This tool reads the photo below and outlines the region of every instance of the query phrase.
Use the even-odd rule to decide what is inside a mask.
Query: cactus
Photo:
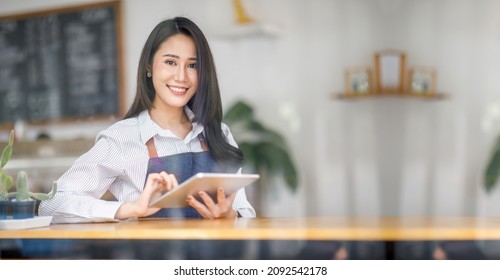
[[[9,189],[12,187],[13,183],[13,178],[9,175],[5,174],[3,169],[4,167],[10,159],[10,158],[12,154],[14,139],[14,130],[11,130],[8,145],[4,148],[0,162],[0,201],[7,201],[8,199]]]
[[[15,196],[17,201],[22,201],[29,200],[33,198],[40,201],[47,200],[53,198],[57,191],[57,184],[55,180],[53,184],[50,194],[40,193],[34,193],[30,192],[28,188],[27,177],[27,172],[20,170],[17,175],[16,186],[16,192],[10,193],[9,196]]]
[[[3,169],[10,159],[12,154],[14,141],[14,130],[11,130],[8,145],[4,148],[0,162],[0,201],[8,201],[10,198],[15,197],[17,202],[18,201],[28,200],[32,198],[38,200],[47,200],[53,198],[56,193],[57,189],[57,185],[55,181],[52,186],[51,192],[49,194],[41,193],[33,193],[29,191],[27,179],[27,172],[20,170],[17,175],[16,186],[17,189],[16,192],[8,192],[13,185],[14,181],[12,176],[6,174]]]

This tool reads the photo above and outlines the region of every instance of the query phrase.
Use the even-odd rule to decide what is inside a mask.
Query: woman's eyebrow
[[[170,57],[179,59],[181,58],[177,55],[171,54],[166,54],[162,56],[165,57]],[[195,57],[190,57],[192,58],[188,58],[188,60],[192,60],[195,61],[198,59]]]

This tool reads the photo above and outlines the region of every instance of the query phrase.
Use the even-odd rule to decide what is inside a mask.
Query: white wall
[[[162,19],[178,15],[190,17],[198,23],[207,34],[216,60],[224,104],[228,105],[236,99],[243,98],[255,104],[258,116],[272,127],[279,129],[287,137],[300,171],[301,185],[297,194],[290,193],[279,179],[275,182],[277,186],[266,197],[266,215],[500,215],[500,190],[486,196],[479,184],[489,150],[500,129],[500,10],[500,0],[273,0],[245,0],[244,4],[251,16],[263,22],[272,22],[283,30],[278,38],[248,37],[228,39],[215,36],[222,26],[229,26],[232,19],[231,0],[147,1],[123,0],[126,86],[129,104],[133,97],[137,64],[142,46],[151,29]],[[373,66],[373,52],[386,48],[402,49],[406,52],[409,66],[415,65],[433,66],[438,70],[438,89],[451,95],[448,100],[430,101],[392,97],[354,101],[333,100],[329,95],[343,90],[343,70],[351,66]],[[0,0],[0,15],[91,1],[71,0],[36,1],[32,0]],[[77,129],[93,136],[106,123]]]

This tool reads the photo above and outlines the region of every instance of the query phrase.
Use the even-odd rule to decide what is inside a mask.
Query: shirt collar
[[[141,142],[145,144],[148,140],[157,135],[165,137],[178,137],[170,131],[162,128],[152,120],[149,114],[148,110],[144,110],[137,116],[141,140]],[[184,110],[188,118],[192,123],[192,129],[191,131],[184,140],[186,141],[190,141],[203,131],[203,125],[193,122],[195,115],[192,111],[188,106],[184,106]]]

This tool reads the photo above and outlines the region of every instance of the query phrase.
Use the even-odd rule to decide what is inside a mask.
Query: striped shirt
[[[159,157],[188,152],[203,152],[198,136],[203,130],[203,125],[192,122],[192,128],[185,139],[181,139],[169,130],[163,129],[152,120],[147,110],[142,112],[138,116],[119,121],[108,128],[98,133],[95,145],[86,153],[76,160],[72,167],[57,180],[58,186],[58,191],[54,199],[40,202],[39,215],[53,215],[53,223],[90,222],[113,221],[115,214],[120,206],[125,202],[132,202],[137,200],[143,190],[146,177],[149,156],[146,143],[152,137],[154,141]],[[246,198],[245,189],[240,189],[237,194],[233,203],[233,208],[243,217],[256,217],[256,212]],[[222,130],[227,142],[233,146],[237,146],[227,125],[222,124]],[[107,201],[100,198],[109,190],[116,197],[117,201]],[[193,113],[189,108],[185,107],[186,116],[192,121],[194,117]]]

